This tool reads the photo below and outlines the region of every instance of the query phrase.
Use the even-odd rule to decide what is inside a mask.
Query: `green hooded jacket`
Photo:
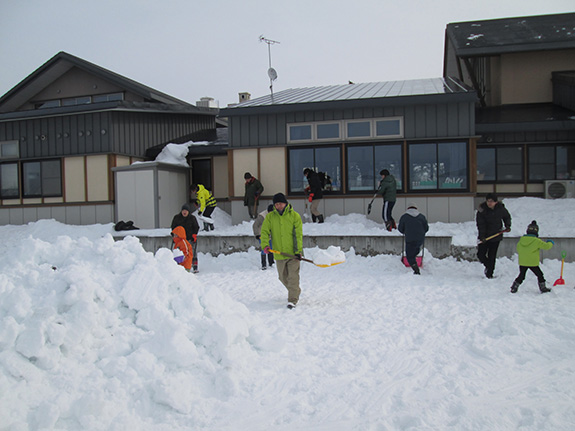
[[[517,250],[519,258],[519,266],[534,267],[539,266],[540,262],[540,249],[547,250],[551,249],[553,245],[551,242],[546,242],[531,234],[528,234],[521,237],[517,245]]]
[[[301,217],[292,207],[289,203],[281,214],[275,209],[266,216],[262,225],[261,232],[261,245],[269,244],[270,234],[273,239],[273,249],[285,253],[292,254],[303,254],[303,234]],[[289,259],[289,257],[278,255],[273,256],[279,260]]]
[[[382,195],[384,201],[395,202],[396,200],[397,187],[397,183],[395,177],[391,174],[384,177],[380,182],[379,187],[376,193]]]

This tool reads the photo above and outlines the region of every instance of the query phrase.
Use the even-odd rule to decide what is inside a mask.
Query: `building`
[[[70,224],[106,223],[114,221],[115,207],[115,187],[112,169],[146,159],[146,150],[169,143],[181,143],[189,141],[208,141],[217,139],[216,124],[217,110],[194,106],[64,52],[60,52],[35,71],[0,99],[0,224],[20,224],[48,217]]]
[[[264,195],[270,197],[277,192],[284,192],[300,211],[304,208],[304,189],[307,184],[302,169],[309,167],[328,174],[331,179],[331,188],[322,201],[321,211],[327,215],[335,214],[364,213],[379,183],[381,169],[387,169],[397,178],[400,196],[396,211],[403,212],[408,200],[416,202],[432,221],[456,222],[470,220],[473,216],[476,178],[471,155],[475,153],[475,116],[476,92],[469,86],[453,78],[443,78],[291,89],[247,101],[221,110],[220,115],[228,117],[229,126],[229,169],[232,218],[237,223],[246,217],[243,201],[244,186],[243,173],[248,171],[260,178],[265,187]],[[369,216],[381,221],[380,209]]]
[[[575,180],[575,13],[561,14],[454,23],[449,24],[446,29],[444,63],[444,76],[454,76],[475,89],[479,99],[476,117],[476,132],[480,137],[477,143],[477,192],[481,195],[492,191],[507,196],[546,196],[545,180]]]

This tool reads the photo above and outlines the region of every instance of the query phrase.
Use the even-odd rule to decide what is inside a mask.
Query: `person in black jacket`
[[[477,256],[479,260],[485,267],[484,273],[487,278],[493,278],[498,247],[502,239],[502,233],[511,231],[511,216],[503,204],[499,202],[495,194],[491,193],[486,195],[486,200],[479,207],[476,216],[476,223],[478,230],[478,235],[479,243],[477,249]]]
[[[186,232],[186,239],[192,246],[193,257],[192,262],[192,272],[196,273],[198,272],[197,247],[197,234],[199,230],[199,225],[195,216],[191,214],[191,210],[190,205],[186,203],[181,208],[181,212],[174,216],[171,225],[171,230],[178,226],[182,226]]]
[[[323,197],[323,189],[318,174],[313,170],[309,168],[305,168],[303,172],[307,179],[309,186],[305,189],[308,194],[308,200],[311,204],[312,222],[324,223],[324,219],[323,215],[319,212],[318,208],[320,201]]]
[[[429,228],[426,217],[418,211],[417,206],[413,203],[409,203],[406,213],[403,214],[399,221],[398,230],[405,235],[405,243],[406,257],[409,264],[415,274],[419,275],[420,271],[416,261],[416,257],[424,243],[425,235]]]

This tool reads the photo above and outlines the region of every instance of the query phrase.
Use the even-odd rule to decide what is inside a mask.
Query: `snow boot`
[[[511,287],[511,293],[515,293],[517,292],[520,285],[521,284],[516,281],[514,281]]]
[[[203,229],[204,231],[208,231],[210,230],[209,225],[208,223],[204,222],[203,224],[204,228]]]
[[[324,223],[324,218],[322,214],[321,213],[318,217],[318,223]]]
[[[420,271],[418,266],[417,263],[413,263],[415,264],[410,265],[413,270],[414,274],[416,275],[420,275]]]
[[[314,222],[314,224],[317,220],[317,215],[316,217],[313,213],[312,215],[312,222]]]
[[[268,263],[270,268],[272,268],[275,262],[274,257],[272,253],[270,253],[266,256],[268,256]]]
[[[546,287],[546,282],[543,281],[538,283],[539,287],[541,293],[546,293],[551,291],[552,290]]]
[[[262,270],[266,270],[267,268],[266,264],[267,260],[266,259],[266,255],[264,254],[262,255],[261,256],[261,268]]]
[[[297,305],[291,302],[288,302],[287,307],[289,309],[294,309],[296,306]]]

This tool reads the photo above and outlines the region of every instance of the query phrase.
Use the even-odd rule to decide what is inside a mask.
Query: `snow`
[[[342,252],[335,244],[327,250],[305,249],[305,256],[319,263],[346,262],[325,268],[303,262],[301,268],[302,295],[295,311],[286,309],[287,293],[273,268],[261,272],[259,250],[216,256],[199,254],[199,274],[190,274],[174,262],[171,249],[146,252],[131,230],[121,242],[112,240],[113,225],[67,226],[49,219],[22,226],[0,225],[0,429],[13,430],[278,430],[484,430],[488,429],[571,430],[575,423],[575,313],[575,263],[565,263],[563,274],[566,284],[540,295],[535,278],[530,272],[516,295],[508,290],[518,271],[517,257],[498,259],[494,279],[485,279],[480,263],[434,258],[426,252],[421,276],[415,276],[393,255],[366,257]],[[575,237],[572,222],[575,200],[504,199],[513,217],[512,235],[522,235],[531,220],[538,220],[541,236]],[[362,214],[327,217],[324,225],[304,223],[305,235],[393,235]],[[452,235],[459,244],[476,244],[474,222],[454,224],[431,223],[429,235]],[[223,211],[215,211],[216,235],[252,235],[250,222],[233,227]],[[559,277],[561,261],[546,259],[543,251],[542,269],[550,286]]]

